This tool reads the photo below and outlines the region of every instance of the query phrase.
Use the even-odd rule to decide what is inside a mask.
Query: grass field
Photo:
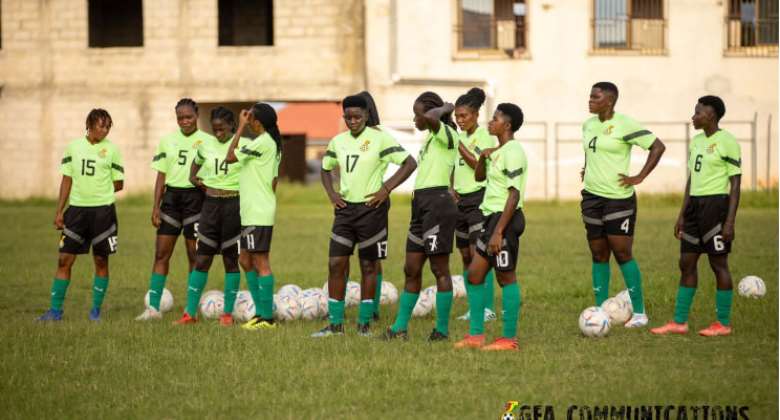
[[[273,332],[249,333],[238,328],[224,329],[212,322],[177,328],[169,324],[180,314],[185,298],[186,271],[181,243],[174,257],[167,287],[175,294],[175,308],[162,323],[142,324],[132,320],[142,309],[152,260],[154,231],[149,222],[150,203],[139,197],[119,202],[120,251],[111,261],[111,284],[104,306],[104,321],[96,325],[86,320],[91,300],[91,259],[77,260],[65,306],[65,322],[54,325],[39,325],[32,321],[48,307],[48,293],[55,266],[58,234],[52,227],[54,204],[46,201],[0,203],[0,219],[6,221],[0,245],[0,306],[2,351],[0,369],[0,418],[498,418],[506,401],[555,406],[557,418],[565,418],[568,405],[749,405],[749,419],[776,418],[778,410],[778,229],[777,192],[747,194],[738,215],[731,267],[735,282],[749,273],[765,278],[768,294],[763,300],[748,300],[735,295],[733,310],[734,336],[709,340],[693,334],[682,337],[653,337],[647,332],[614,328],[607,339],[582,339],[577,326],[579,311],[592,304],[589,256],[576,202],[549,203],[529,202],[526,206],[527,229],[522,241],[519,271],[523,300],[519,331],[521,352],[512,354],[486,354],[476,351],[454,351],[448,343],[428,344],[425,340],[433,325],[433,315],[411,321],[409,342],[386,343],[354,335],[355,308],[347,309],[348,336],[315,341],[307,337],[323,323],[295,321]],[[320,287],[326,279],[327,240],[332,214],[320,188],[282,185],[271,258],[278,284],[295,283],[303,287]],[[678,277],[678,243],[671,235],[680,197],[640,197],[635,255],[644,275],[646,305],[653,327],[671,318]],[[403,252],[409,209],[409,197],[395,197],[390,218],[390,255],[385,264],[385,278],[401,288]],[[694,331],[714,321],[714,279],[704,258],[700,263],[700,286],[691,313],[690,325]],[[222,288],[222,262],[215,262],[207,289]],[[385,305],[378,331],[392,321],[396,308]],[[451,336],[460,338],[467,330],[465,322],[451,321]],[[620,273],[613,263],[612,295],[623,289]],[[465,298],[454,304],[453,317],[466,311]],[[489,338],[500,333],[500,322],[487,324]],[[452,273],[460,272],[459,256],[452,254]],[[431,273],[426,273],[425,286],[432,284]]]

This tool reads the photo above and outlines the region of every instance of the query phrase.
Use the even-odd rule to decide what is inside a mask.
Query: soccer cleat
[[[42,315],[35,320],[38,321],[43,322],[56,321],[62,321],[63,310],[49,309]]]
[[[251,319],[247,322],[241,325],[241,328],[245,330],[252,331],[272,329],[276,329],[276,323],[272,320],[267,320],[256,316]]]
[[[320,338],[332,336],[337,335],[344,335],[344,329],[343,324],[333,325],[335,324],[329,324],[329,325],[311,335],[312,338]]]
[[[373,317],[372,315],[373,321],[375,321],[376,322],[380,320],[380,316],[378,312],[374,312]]]
[[[429,336],[428,341],[431,342],[444,341],[448,340],[448,336],[440,332],[436,329],[434,328]]]
[[[699,331],[699,335],[707,337],[722,336],[726,336],[732,334],[732,327],[724,325],[718,321],[716,321],[706,328]]]
[[[463,339],[459,341],[454,344],[454,348],[460,349],[461,348],[481,348],[485,342],[485,338],[484,334],[476,335],[471,335],[467,334]]]
[[[511,339],[509,338],[502,337],[497,339],[492,343],[488,345],[481,347],[481,350],[486,351],[519,351],[518,343],[516,338]]]
[[[456,318],[459,320],[465,321],[469,321],[470,319],[470,311],[467,310],[466,313]]]
[[[234,322],[233,319],[232,314],[229,314],[225,313],[220,316],[219,321],[220,325],[223,326],[232,326]]]
[[[99,322],[101,318],[100,317],[100,308],[92,308],[89,313],[89,320],[97,322]]]
[[[650,329],[650,333],[657,335],[680,334],[687,334],[689,330],[687,323],[678,323],[674,321],[671,321],[666,324],[662,326]]]
[[[185,311],[181,318],[179,320],[175,321],[174,320],[174,325],[194,324],[198,322],[197,318],[193,317],[192,317]]]
[[[395,332],[389,326],[380,338],[382,340],[387,341],[396,340],[394,339],[408,340],[408,335],[407,331],[401,331]]]
[[[639,328],[644,327],[648,325],[649,320],[646,314],[635,313],[624,325],[625,328]]]
[[[484,315],[484,322],[486,322],[493,321],[497,319],[497,316],[495,312],[488,308],[485,308]]]
[[[371,337],[372,335],[370,328],[370,323],[362,324],[359,323],[357,326],[357,332],[359,336],[366,337]]]
[[[135,318],[136,321],[142,321],[161,320],[163,317],[161,312],[151,307],[150,308],[146,308],[142,314]]]

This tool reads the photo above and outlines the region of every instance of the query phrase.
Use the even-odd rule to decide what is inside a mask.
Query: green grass
[[[104,322],[94,326],[85,319],[91,302],[91,260],[83,257],[77,261],[65,306],[66,322],[43,326],[32,321],[48,307],[48,292],[54,271],[58,234],[52,227],[53,203],[45,200],[0,203],[0,218],[6,221],[0,246],[0,303],[2,354],[0,361],[0,417],[5,418],[469,418],[497,418],[507,400],[555,406],[557,418],[564,418],[568,405],[750,405],[750,418],[775,418],[778,411],[778,218],[776,193],[746,194],[737,221],[737,237],[730,263],[735,281],[750,273],[764,278],[769,292],[763,300],[748,300],[735,295],[733,314],[734,336],[708,340],[693,334],[683,337],[653,337],[647,332],[614,328],[607,339],[584,339],[576,328],[579,311],[592,304],[589,256],[576,202],[526,204],[527,229],[522,241],[518,275],[522,285],[523,304],[519,332],[522,352],[514,354],[485,354],[473,351],[454,351],[449,344],[430,345],[425,340],[434,322],[432,317],[412,319],[409,343],[386,343],[354,335],[355,308],[348,309],[348,336],[317,341],[307,337],[323,323],[296,321],[270,333],[248,333],[237,328],[224,329],[209,321],[185,329],[171,326],[185,301],[185,264],[181,246],[175,252],[168,284],[175,296],[175,308],[162,323],[140,324],[132,320],[142,310],[153,254],[154,231],[149,224],[150,202],[138,196],[119,203],[120,253],[111,260],[111,284],[104,308]],[[282,185],[272,255],[277,284],[295,283],[303,287],[320,287],[326,279],[327,245],[332,213],[319,188]],[[680,197],[641,197],[634,253],[642,270],[651,325],[657,325],[671,318],[678,277],[678,243],[671,235]],[[395,197],[390,213],[390,255],[385,264],[385,278],[402,288],[403,247],[409,214],[409,197]],[[707,326],[714,318],[714,279],[705,260],[700,261],[700,285],[689,321],[693,330]],[[222,264],[215,262],[207,289],[222,288]],[[379,329],[390,323],[396,307],[384,306]],[[614,264],[611,295],[622,289],[622,278]],[[452,320],[452,337],[464,335],[466,323]],[[454,304],[453,317],[466,311],[465,298]],[[490,337],[500,334],[500,323],[490,323],[486,328]],[[454,273],[461,270],[456,253],[450,262]],[[432,284],[432,276],[426,272],[425,286]]]

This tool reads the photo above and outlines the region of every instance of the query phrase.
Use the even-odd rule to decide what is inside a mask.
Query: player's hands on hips
[[[336,194],[329,196],[329,198],[333,206],[337,209],[345,208],[347,205],[346,203],[340,195]]]
[[[364,197],[371,199],[366,203],[367,206],[375,208],[379,206],[386,201],[389,195],[389,190],[383,185],[376,193],[369,194]]]
[[[244,126],[248,124],[250,116],[251,116],[251,111],[248,109],[244,109],[240,111],[239,120],[239,125]]]
[[[64,216],[62,212],[57,212],[55,216],[54,223],[54,225],[57,230],[61,230],[64,229]]]
[[[459,202],[460,198],[459,194],[453,189],[450,189],[449,192],[455,203]]]
[[[729,242],[733,240],[735,235],[734,222],[732,222],[726,221],[723,226],[723,227],[721,234],[724,242]]]
[[[503,237],[501,233],[495,231],[491,236],[488,245],[488,255],[494,255],[500,253],[503,241]]]
[[[493,148],[488,148],[484,150],[480,153],[480,157],[485,159],[489,159],[490,155],[498,148],[495,147]]]
[[[678,217],[678,218],[675,225],[674,232],[674,236],[679,240],[682,238],[682,234],[684,226],[684,220],[682,217]]]
[[[194,178],[190,178],[190,182],[195,186],[200,189],[204,191],[206,190],[206,187],[201,178],[196,177]]]
[[[639,175],[633,176],[628,176],[624,174],[619,174],[620,182],[621,186],[626,187],[640,184],[643,180],[644,178]]]
[[[161,223],[160,211],[158,207],[154,207],[151,217],[151,221],[152,225],[156,228],[159,228]]]

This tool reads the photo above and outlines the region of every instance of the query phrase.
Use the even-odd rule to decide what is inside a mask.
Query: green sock
[[[240,272],[225,272],[224,291],[224,314],[232,314],[234,309],[234,305],[240,284]]]
[[[628,289],[634,313],[639,314],[644,314],[645,310],[644,311],[643,295],[641,277],[641,273],[635,259],[631,259],[630,261],[620,265],[621,272],[622,272],[627,289]]]
[[[345,304],[344,300],[339,301],[332,299],[328,299],[329,318],[330,324],[335,325],[341,325],[343,322]]]
[[[411,293],[404,290],[401,295],[398,313],[395,321],[391,328],[392,332],[398,332],[407,330],[410,317],[419,297],[419,293]]]
[[[373,301],[373,314],[379,315],[381,296],[381,287],[383,279],[383,274],[378,272],[376,279],[376,288]]]
[[[255,316],[260,316],[261,312],[259,303],[260,301],[260,286],[257,273],[255,270],[245,272],[245,276],[248,289],[250,293],[255,304]]]
[[[159,311],[161,298],[164,288],[166,282],[167,276],[153,272],[152,271],[150,282],[149,294],[149,298],[150,306]]]
[[[364,325],[369,324],[372,318],[374,309],[374,299],[365,299],[360,302],[359,307],[358,323]]]
[[[67,290],[70,283],[69,280],[54,278],[51,289],[51,309],[62,310],[63,305]]]
[[[93,309],[95,308],[99,309],[102,304],[107,290],[109,279],[108,277],[103,277],[95,275],[93,281]]]
[[[190,271],[188,282],[187,301],[186,312],[193,318],[197,316],[198,307],[200,298],[207,281],[208,273],[196,270]]]
[[[609,297],[610,269],[609,262],[602,263],[594,262],[592,264],[592,285],[596,303],[598,307]]]
[[[480,335],[484,334],[484,305],[485,301],[484,296],[485,288],[484,284],[474,285],[467,281],[466,280],[467,298],[470,313],[469,328],[469,335]]]
[[[436,292],[436,330],[442,334],[449,335],[448,328],[449,324],[449,320],[453,297],[453,291],[446,292]]]
[[[679,286],[674,311],[674,321],[681,324],[687,322],[690,309],[696,290],[695,286],[692,288],[683,286]]]
[[[503,337],[508,338],[515,338],[517,334],[517,328],[521,304],[521,293],[519,284],[517,282],[507,285],[502,288],[502,302],[504,311],[503,320]]]
[[[718,289],[716,292],[716,310],[717,318],[720,323],[725,326],[730,326],[730,313],[732,304],[733,294],[733,290],[722,290]]]
[[[264,276],[258,277],[260,296],[255,302],[256,307],[259,305],[260,310],[259,315],[263,318],[269,320],[273,320],[273,299],[274,283],[275,279],[273,274],[269,274],[268,276]]]
[[[494,270],[489,270],[485,278],[485,287],[484,295],[485,303],[485,308],[495,311],[495,299],[494,295],[495,285],[495,277]]]

